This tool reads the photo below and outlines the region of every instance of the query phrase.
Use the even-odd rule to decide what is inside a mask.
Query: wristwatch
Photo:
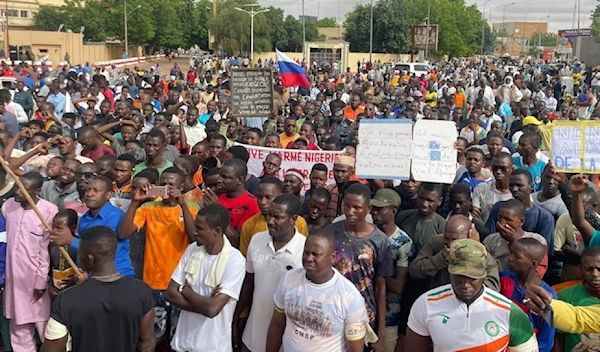
[[[184,288],[186,285],[184,284],[185,285],[181,285],[178,287],[178,291],[181,293],[183,292]]]

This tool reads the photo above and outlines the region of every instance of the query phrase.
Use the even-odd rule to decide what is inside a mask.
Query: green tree
[[[158,27],[153,36],[148,43],[152,52],[157,49],[164,48],[176,48],[184,46],[183,30],[184,24],[180,22],[180,19],[178,15],[182,4],[180,0],[154,0],[149,3],[152,10],[152,14],[151,18]]]
[[[201,0],[196,2],[195,0],[181,0],[181,5],[178,9],[179,22],[183,24],[182,29],[182,40],[184,44],[184,47],[188,48],[197,45],[204,50],[208,50],[208,30],[207,23],[212,14],[212,3],[207,0]]]
[[[529,39],[529,45],[532,46],[537,46],[540,41],[540,36],[541,38],[541,46],[548,47],[556,47],[558,38],[556,33],[541,33],[535,32]]]
[[[272,45],[272,50],[277,49],[281,51],[286,51],[288,47],[289,43],[289,39],[287,33],[284,22],[284,12],[282,8],[269,7],[269,11],[264,14],[266,18],[267,22],[267,26],[269,30],[269,35],[270,41]]]
[[[344,24],[345,30],[344,36],[346,41],[349,42],[351,52],[369,52],[370,15],[370,7],[368,6],[359,4],[355,6],[354,10],[347,14],[346,20]]]
[[[58,30],[59,26],[64,23],[64,7],[59,7],[44,5],[40,5],[38,12],[34,13],[33,22],[33,29],[41,31],[54,31]]]
[[[336,18],[332,17],[324,17],[326,18],[319,19],[316,24],[317,28],[322,28],[339,27]]]
[[[217,46],[226,54],[250,54],[250,49],[251,19],[249,15],[235,9],[236,7],[243,8],[245,4],[256,3],[248,0],[224,0],[220,5],[217,15],[212,17],[209,21],[208,27],[215,36]],[[271,43],[269,37],[269,29],[267,26],[267,19],[264,12],[255,16],[254,21],[254,52],[261,52],[270,51],[271,47]]]

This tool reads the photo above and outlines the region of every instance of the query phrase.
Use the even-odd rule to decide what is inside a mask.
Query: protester
[[[430,350],[432,343],[434,350],[460,350],[484,346],[496,349],[513,349],[521,351],[537,351],[538,346],[533,329],[526,314],[513,303],[484,285],[486,274],[487,253],[484,246],[472,239],[460,239],[453,242],[448,251],[449,264],[448,269],[451,276],[451,283],[431,290],[420,296],[412,307],[409,318],[405,348],[409,351],[425,352]],[[430,319],[434,311],[438,319]],[[469,326],[479,329],[464,329]]]
[[[319,230],[307,237],[302,257],[302,268],[296,268],[287,272],[279,283],[275,291],[274,304],[275,308],[269,325],[266,343],[266,352],[275,352],[280,350],[317,351],[347,351],[354,352],[363,351],[365,343],[371,342],[375,339],[369,332],[369,320],[363,298],[355,286],[331,266],[337,254],[334,236],[326,230]],[[307,339],[302,336],[312,335],[312,339]]]
[[[194,222],[194,234],[195,242],[188,246],[173,273],[165,295],[166,300],[181,309],[171,346],[176,351],[205,350],[232,350],[231,326],[236,303],[238,299],[244,278],[244,258],[239,251],[232,246],[225,233],[231,219],[227,210],[223,206],[215,204],[207,206],[198,212]]]
[[[154,352],[155,340],[153,327],[154,317],[154,303],[151,290],[147,284],[119,274],[115,267],[115,261],[117,249],[117,234],[106,226],[96,226],[81,233],[79,251],[82,270],[90,272],[90,278],[59,295],[53,303],[50,321],[44,335],[40,333],[39,337],[46,336],[41,352],[59,352],[64,350],[69,339],[73,350],[88,351],[99,351],[138,350],[142,352]]]

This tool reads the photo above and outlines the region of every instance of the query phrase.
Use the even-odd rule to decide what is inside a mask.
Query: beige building
[[[124,49],[123,44],[109,44],[105,43],[89,44],[83,44],[83,34],[66,32],[56,32],[21,30],[17,30],[9,29],[9,42],[11,47],[15,46],[19,47],[21,55],[16,60],[26,60],[25,54],[27,50],[33,55],[34,61],[38,61],[45,57],[56,66],[63,61],[67,53],[69,54],[70,62],[75,64],[89,62],[91,63],[96,62],[120,59]],[[142,56],[142,47],[137,48],[131,47],[129,51],[131,57]],[[6,30],[0,33],[0,43],[5,43]]]
[[[342,27],[328,27],[324,28],[318,28],[318,32],[320,36],[324,36],[324,42],[327,43],[341,43],[345,41],[344,38],[344,28]]]
[[[8,18],[9,29],[24,29],[32,26],[34,14],[38,12],[40,5],[60,6],[65,5],[65,0],[9,0],[0,2],[0,13],[2,20],[2,25],[6,25],[6,19]]]
[[[548,30],[548,22],[506,22],[504,23],[493,23],[493,30],[497,33],[502,32],[505,28],[507,36],[502,37],[500,36],[496,37],[496,42],[494,45],[494,54],[498,56],[510,56],[514,57],[523,56],[527,56],[530,46],[536,46],[538,43],[530,43],[529,40],[534,33],[546,33]]]

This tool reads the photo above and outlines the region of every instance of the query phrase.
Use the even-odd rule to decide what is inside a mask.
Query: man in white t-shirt
[[[369,332],[369,321],[363,297],[353,284],[332,267],[336,254],[334,236],[326,229],[318,229],[310,234],[306,241],[302,259],[304,268],[290,270],[280,281],[274,296],[275,306],[267,337],[266,352],[278,352],[282,346],[285,352],[308,352],[313,351],[364,352],[365,338],[373,336]]]
[[[191,244],[183,255],[171,278],[167,291],[166,298],[172,304],[181,309],[174,337],[171,342],[171,348],[176,351],[197,352],[233,352],[231,335],[233,316],[244,278],[245,259],[241,253],[231,245],[224,233],[228,227],[231,219],[227,209],[218,203],[207,206],[199,211],[194,223],[196,242]]]
[[[281,279],[288,271],[302,267],[302,255],[306,238],[295,227],[295,223],[301,208],[301,201],[294,194],[284,194],[276,197],[272,202],[269,210],[265,217],[268,227],[267,231],[260,232],[252,236],[247,250],[246,275],[239,302],[236,308],[236,317],[252,302],[250,313],[242,336],[244,351],[259,352],[265,351],[267,333],[274,307],[273,298],[278,284]]]

